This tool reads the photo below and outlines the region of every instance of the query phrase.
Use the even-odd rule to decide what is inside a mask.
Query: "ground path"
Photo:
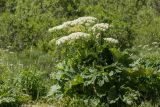
[[[30,105],[32,104],[24,104],[19,107],[57,107],[53,105],[42,104]]]

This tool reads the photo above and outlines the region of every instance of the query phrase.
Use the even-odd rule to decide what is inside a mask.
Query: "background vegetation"
[[[113,107],[138,106],[159,106],[160,88],[159,84],[160,80],[160,30],[160,0],[0,0],[0,80],[0,106],[14,107],[22,104],[23,103],[37,103],[35,102],[54,104],[58,106],[76,107],[78,106],[105,107],[109,106]],[[103,34],[105,35],[119,40],[119,44],[115,46],[108,44],[96,44],[98,43],[95,38],[90,38],[86,40],[77,41],[75,45],[64,45],[61,47],[57,47],[54,42],[49,42],[54,38],[56,39],[62,36],[67,35],[73,32],[82,31],[90,34],[92,33],[82,26],[76,26],[73,28],[67,30],[50,33],[48,29],[67,21],[76,19],[83,16],[89,16],[96,17],[100,23],[109,23],[112,27]],[[111,56],[115,60],[106,62]],[[84,54],[87,49],[88,53]],[[97,50],[94,50],[95,46]]]

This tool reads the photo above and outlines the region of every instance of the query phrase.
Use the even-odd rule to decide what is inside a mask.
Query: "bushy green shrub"
[[[89,99],[97,99],[97,105],[107,104],[111,106],[123,106],[140,104],[142,102],[140,101],[158,99],[160,93],[158,91],[160,87],[158,84],[160,80],[159,81],[159,76],[158,69],[156,69],[157,65],[154,66],[150,65],[146,66],[145,62],[148,60],[134,59],[134,56],[126,51],[121,51],[118,41],[112,38],[108,38],[109,36],[107,32],[110,30],[105,31],[102,26],[98,24],[95,28],[97,29],[95,33],[92,26],[90,31],[90,26],[86,27],[84,31],[88,33],[88,34],[80,32],[72,33],[68,36],[60,37],[56,37],[51,41],[55,44],[54,48],[56,53],[55,57],[57,57],[57,64],[55,67],[55,72],[51,76],[55,85],[52,86],[50,91],[48,97],[52,99],[52,97],[59,100],[69,98],[67,103],[68,105],[77,104],[82,103],[80,104],[87,107],[87,103],[84,102],[88,100],[88,105],[90,103]],[[71,22],[66,22],[60,26],[55,27],[51,30],[58,32],[55,30],[61,30],[66,28],[65,23],[72,23],[78,20]],[[83,34],[84,38],[78,38]],[[66,29],[73,29],[72,26]],[[78,98],[85,98],[82,100]],[[76,103],[77,100],[79,103]],[[86,17],[83,18],[86,19]]]

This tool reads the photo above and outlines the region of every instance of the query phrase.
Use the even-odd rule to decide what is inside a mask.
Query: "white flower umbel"
[[[56,41],[56,45],[60,45],[68,41],[75,40],[82,38],[85,38],[89,36],[89,34],[81,32],[74,32],[76,33],[71,33],[70,35],[62,37]]]
[[[56,41],[56,45],[59,45],[64,43],[69,40],[71,39],[67,36],[63,36],[65,37],[62,37]]]
[[[105,31],[109,28],[109,24],[107,23],[97,23],[99,24],[95,24],[92,28],[93,33],[94,32],[99,31]]]
[[[49,32],[54,32],[52,31],[60,30],[66,28],[66,26],[64,25],[60,25],[49,29]]]
[[[111,43],[115,44],[119,43],[117,39],[111,38],[104,38],[105,41]]]
[[[81,17],[75,20],[73,20],[74,25],[83,25],[84,24],[88,26],[88,25],[93,24],[97,22],[97,18],[89,16],[87,17]]]
[[[79,18],[72,21],[68,21],[63,23],[62,25],[56,26],[52,28],[49,29],[49,32],[53,32],[54,31],[63,29],[74,26],[79,25],[89,26],[97,22],[97,18],[89,16],[87,17],[79,17]]]

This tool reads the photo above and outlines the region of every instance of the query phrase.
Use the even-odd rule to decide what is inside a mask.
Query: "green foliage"
[[[38,42],[46,38],[47,36],[47,31],[49,24],[53,22],[53,15],[51,12],[53,11],[49,11],[50,7],[50,1],[47,2],[43,1],[36,1],[32,2],[27,0],[23,1],[7,1],[6,4],[6,8],[5,12],[1,14],[0,20],[5,23],[1,23],[1,29],[0,27],[1,36],[0,36],[2,41],[4,41],[3,46],[1,43],[1,47],[12,46],[13,46],[13,48],[18,50],[22,50],[31,46],[32,45],[36,46]]]
[[[49,71],[53,68],[48,68],[52,61],[52,59],[49,59],[49,55],[45,55],[47,54],[36,52],[39,50],[34,50],[23,53],[17,55],[17,53],[1,50],[0,53],[1,58],[0,63],[0,69],[1,67],[0,74],[0,106],[13,106],[13,107],[22,103],[27,103],[33,101],[39,100],[43,98],[46,94],[50,86],[50,82],[48,77]],[[43,64],[45,63],[49,65],[47,65]]]
[[[19,106],[19,104],[42,100],[43,102],[57,103],[57,106],[72,107],[82,106],[105,107],[114,107],[118,106],[122,107],[133,106],[137,106],[142,103],[141,107],[146,106],[150,107],[153,105],[158,106],[160,86],[159,84],[160,80],[160,34],[159,30],[160,26],[160,4],[159,0],[0,0],[0,83],[0,106],[14,106]],[[48,33],[48,29],[53,26],[55,26],[63,21],[75,19],[82,16],[93,16],[100,20],[95,23],[109,23],[110,27],[107,31],[93,33],[90,26],[77,25],[58,31],[52,33]],[[90,37],[69,41],[59,46],[55,45],[57,40],[63,36],[68,35],[75,32],[84,32],[90,34]],[[119,44],[113,44],[105,41],[104,38],[108,38],[111,37],[118,39]],[[147,104],[149,100],[151,103]]]
[[[56,91],[51,89],[52,93],[54,93],[55,97],[60,99],[66,96],[70,96],[71,98],[75,96],[85,96],[86,99],[90,98],[95,98],[100,100],[101,101],[97,104],[107,103],[112,105],[117,104],[123,106],[124,106],[123,103],[130,105],[141,103],[138,101],[148,100],[157,99],[158,101],[158,97],[160,93],[158,91],[160,87],[158,84],[159,82],[159,73],[151,68],[147,67],[146,69],[143,64],[142,66],[140,62],[132,62],[129,67],[124,64],[120,62],[116,62],[110,65],[104,66],[100,66],[88,67],[84,65],[79,65],[78,68],[72,68],[70,64],[71,63],[64,63],[66,62],[58,64],[57,69],[57,73],[56,74],[54,73],[53,77],[55,80],[55,84],[58,84],[57,87]]]

